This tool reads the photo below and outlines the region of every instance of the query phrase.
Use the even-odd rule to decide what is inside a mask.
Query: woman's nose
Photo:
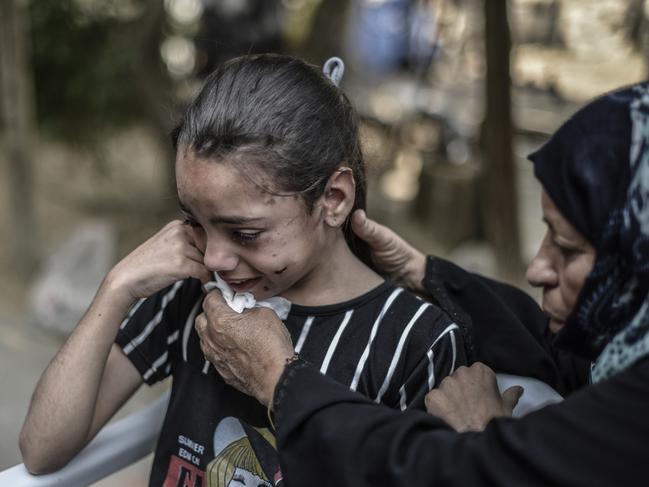
[[[535,256],[528,266],[526,274],[526,278],[531,285],[535,287],[552,287],[558,285],[558,275],[552,264],[552,260],[549,251],[546,238]]]
[[[218,243],[214,243],[208,242],[204,254],[204,265],[210,270],[216,272],[223,272],[235,270],[239,262],[239,257],[237,253],[228,248],[227,244],[223,245]]]

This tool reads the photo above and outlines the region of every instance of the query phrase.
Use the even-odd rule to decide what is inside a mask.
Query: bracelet
[[[273,430],[276,430],[276,426],[273,417],[273,413],[272,408],[273,400],[272,398],[270,403],[267,407],[267,414],[268,420]],[[299,353],[295,353],[290,357],[286,358],[285,363],[285,368],[291,364],[299,360],[300,358]]]

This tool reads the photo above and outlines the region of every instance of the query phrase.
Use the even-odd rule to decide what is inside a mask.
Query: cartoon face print
[[[214,434],[214,447],[215,459],[206,467],[207,487],[269,487],[273,485],[266,474],[249,438],[240,421],[233,417],[226,417],[218,424]],[[264,439],[270,450],[274,453],[273,447]]]

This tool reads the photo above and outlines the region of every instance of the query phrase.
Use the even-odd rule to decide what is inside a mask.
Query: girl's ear
[[[340,167],[329,177],[322,200],[324,213],[323,214],[325,223],[331,227],[341,227],[350,213],[353,207],[355,199],[355,181],[352,170],[347,167]]]

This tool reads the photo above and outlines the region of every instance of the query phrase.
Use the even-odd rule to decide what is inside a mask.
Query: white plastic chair
[[[84,487],[124,468],[152,452],[157,440],[169,399],[169,392],[141,410],[104,427],[92,441],[67,465],[59,471],[49,474],[35,476],[30,474],[22,463],[0,472],[0,486],[23,487]]]
[[[563,401],[563,397],[551,387],[538,379],[501,373],[497,373],[496,376],[500,393],[513,386],[523,386],[524,392],[513,412],[513,417],[520,417],[545,406]]]

